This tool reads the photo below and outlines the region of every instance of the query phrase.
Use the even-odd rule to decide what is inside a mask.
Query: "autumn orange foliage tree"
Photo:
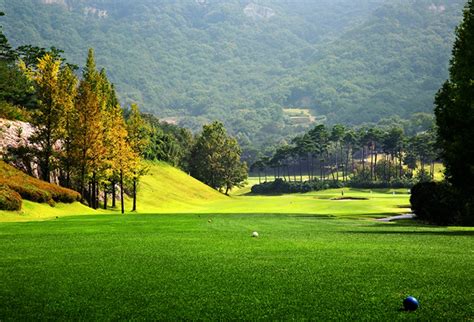
[[[112,192],[112,206],[115,207],[116,193],[116,186],[119,185],[122,214],[125,211],[123,197],[126,182],[133,186],[133,210],[136,210],[136,194],[139,177],[144,173],[145,169],[139,160],[147,144],[147,133],[145,124],[136,105],[132,103],[130,119],[126,123],[113,86],[109,81],[104,70],[97,71],[94,55],[94,51],[90,48],[82,76],[82,80],[78,79],[71,68],[60,59],[48,54],[39,59],[37,65],[29,66],[20,63],[24,72],[35,85],[39,108],[35,112],[34,123],[36,130],[32,140],[36,147],[36,153],[43,180],[50,181],[53,173],[59,174],[59,182],[63,185],[80,191],[83,201],[93,208],[99,208],[99,197],[102,191],[103,207],[107,208],[107,195]]]

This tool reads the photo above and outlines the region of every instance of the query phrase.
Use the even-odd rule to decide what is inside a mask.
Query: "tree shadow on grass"
[[[474,231],[415,231],[385,230],[365,230],[361,231],[346,231],[342,233],[357,234],[362,234],[383,235],[407,235],[430,236],[474,236]]]
[[[259,212],[255,213],[226,213],[216,212],[214,213],[189,213],[186,215],[193,215],[201,217],[202,216],[261,216],[265,217],[265,216],[288,217],[296,218],[319,219],[337,219],[338,217],[333,215],[327,214],[316,214],[294,213],[270,213],[272,212],[264,213]]]
[[[313,215],[303,214],[286,214],[287,216],[292,217],[308,219],[336,219],[336,216],[330,215],[321,215],[317,214]]]

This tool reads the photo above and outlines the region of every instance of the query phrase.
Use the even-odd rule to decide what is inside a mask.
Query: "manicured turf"
[[[63,319],[101,320],[106,319],[314,319],[374,319],[378,320],[413,319],[469,320],[473,318],[474,229],[424,227],[305,215],[174,215],[144,215],[72,217],[40,222],[0,223],[0,320]],[[421,308],[413,313],[401,311],[403,297],[413,295],[420,300]],[[259,232],[260,238],[249,237],[254,230]]]
[[[95,211],[78,204],[49,206],[25,201],[21,212],[0,212],[0,321],[42,319],[66,320],[171,319],[246,319],[378,320],[419,319],[468,320],[474,318],[473,297],[474,228],[444,228],[417,226],[411,220],[400,223],[376,223],[373,218],[409,212],[407,190],[376,190],[340,189],[280,196],[248,196],[246,188],[237,191],[230,197],[223,196],[166,164],[150,164],[150,174],[142,179],[137,214],[117,215],[117,210]],[[417,312],[401,312],[403,297],[412,295],[420,299],[421,307]],[[250,238],[252,231],[259,231],[260,238]],[[363,200],[336,200],[342,197]],[[130,199],[125,207],[130,210]]]

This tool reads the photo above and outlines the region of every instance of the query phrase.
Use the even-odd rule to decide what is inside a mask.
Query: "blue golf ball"
[[[414,311],[419,307],[419,303],[418,301],[415,297],[409,296],[408,297],[404,299],[403,304],[405,310],[410,311]]]

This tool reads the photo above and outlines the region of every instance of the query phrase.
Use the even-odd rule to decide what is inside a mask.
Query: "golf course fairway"
[[[280,196],[253,196],[237,192],[228,198],[197,183],[189,183],[185,174],[180,178],[187,187],[165,188],[176,176],[175,169],[161,164],[141,183],[138,212],[121,215],[116,211],[92,210],[79,204],[65,205],[59,204],[54,208],[25,201],[22,212],[0,212],[0,320],[175,320],[179,319],[234,320],[286,319],[305,320],[392,320],[405,319],[428,320],[471,320],[474,316],[474,296],[472,291],[474,271],[474,228],[424,226],[411,220],[386,223],[378,222],[374,219],[410,212],[407,190],[369,190],[345,189],[342,200],[342,189]],[[404,311],[402,302],[408,295],[419,299],[420,307],[414,312]],[[254,231],[259,233],[257,238],[250,237]]]

